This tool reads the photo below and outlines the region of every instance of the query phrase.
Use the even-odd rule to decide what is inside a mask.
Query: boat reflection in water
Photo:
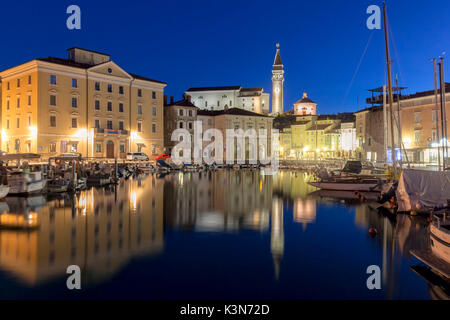
[[[339,197],[321,193],[306,183],[312,178],[308,174],[281,170],[273,176],[254,171],[219,170],[215,172],[183,172],[161,176],[154,175],[122,181],[118,186],[86,190],[75,196],[62,196],[55,198],[8,198],[0,204],[0,285],[7,284],[22,296],[55,297],[72,297],[65,288],[66,270],[69,265],[79,265],[82,271],[82,297],[180,298],[245,298],[338,299],[423,298],[433,297],[423,280],[409,269],[416,262],[408,251],[429,246],[426,220],[404,215],[390,220],[353,196]],[[383,290],[375,292],[366,289],[366,267],[372,264],[381,265]],[[368,236],[368,228],[376,228],[378,234],[374,239]],[[10,298],[15,296],[5,291],[0,297]],[[47,286],[55,282],[58,290]]]

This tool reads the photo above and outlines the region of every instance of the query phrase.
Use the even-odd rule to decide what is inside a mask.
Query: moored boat
[[[69,180],[59,179],[57,180],[50,180],[47,184],[47,189],[48,193],[63,193],[68,191],[69,190],[70,182]]]
[[[430,226],[431,250],[433,254],[442,259],[446,261],[450,264],[450,219],[444,215],[442,218],[435,215]]]
[[[308,184],[317,188],[325,190],[350,191],[371,192],[381,192],[384,184],[383,180],[377,179],[337,179],[330,181],[308,182]]]
[[[18,171],[14,171],[8,174],[8,175],[9,195],[24,195],[28,194],[39,193],[43,190],[46,185],[46,180],[42,179],[42,172],[30,172]]]

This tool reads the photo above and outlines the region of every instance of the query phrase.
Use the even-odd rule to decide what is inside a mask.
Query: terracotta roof
[[[216,87],[196,87],[190,88],[186,91],[188,92],[205,91],[216,91],[233,90],[237,90],[241,89],[241,86],[218,86]]]
[[[418,92],[414,94],[408,95],[404,95],[400,97],[401,101],[415,98],[430,96],[434,96],[434,90],[427,90],[429,91]],[[449,93],[450,91],[450,83],[445,83],[445,89],[446,93]],[[438,93],[439,95],[439,90]]]
[[[313,125],[308,129],[306,131],[324,130],[330,126],[332,124],[316,124],[318,125]]]
[[[261,91],[264,89],[262,88],[241,88],[240,92],[241,91],[245,91],[243,92],[248,91]]]
[[[131,73],[128,72],[128,74],[130,74],[133,78],[141,80],[154,82],[163,84],[167,84],[167,83],[162,81],[156,80],[146,77],[138,75]]]
[[[73,67],[84,69],[87,69],[92,67],[95,65],[80,63],[76,62],[72,60],[59,58],[55,57],[50,57],[46,58],[38,58],[35,60],[46,62]],[[141,80],[154,82],[157,83],[166,84],[168,83],[157,80],[151,79],[147,77],[142,76],[131,73],[127,73],[133,77],[133,78]],[[97,64],[97,66],[103,64],[108,62],[102,62],[104,63]]]
[[[73,47],[66,50],[69,51],[73,49],[77,49],[90,52],[103,55],[110,56],[109,54],[103,53],[101,52],[88,49],[86,49],[78,47],[74,46],[76,47]]]
[[[301,99],[294,103],[294,104],[309,103],[315,103],[315,102],[308,98],[303,98]]]
[[[200,110],[196,113],[199,115],[211,116],[228,115],[248,116],[252,116],[265,117],[270,118],[270,116],[249,111],[239,108],[229,108],[231,109],[223,110]]]
[[[167,104],[166,107],[174,106],[178,106],[189,107],[197,108],[193,103],[186,99],[185,99],[172,103]]]
[[[79,63],[72,60],[65,59],[54,57],[50,57],[46,58],[38,58],[35,60],[52,63],[69,66],[78,68],[87,69],[92,67],[94,65],[89,64]]]

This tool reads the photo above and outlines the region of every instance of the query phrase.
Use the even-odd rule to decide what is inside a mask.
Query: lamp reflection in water
[[[275,273],[275,277],[278,281],[280,272],[280,264],[283,256],[284,250],[284,239],[283,216],[283,204],[282,199],[277,198],[273,198],[272,209],[271,234],[271,252],[273,257]]]

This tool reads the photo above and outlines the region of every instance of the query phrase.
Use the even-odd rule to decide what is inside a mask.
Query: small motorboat
[[[432,222],[430,226],[431,249],[432,253],[443,260],[448,262],[450,267],[450,218],[445,214],[441,216],[434,215]]]
[[[371,192],[381,192],[382,189],[385,183],[383,180],[378,179],[362,178],[351,178],[347,179],[343,178],[341,179],[336,179],[328,181],[308,182],[308,184],[317,188],[325,190],[348,191]]]
[[[40,193],[45,187],[47,181],[42,178],[42,172],[30,172],[18,171],[14,171],[9,173],[7,178],[9,187],[9,193],[7,194],[14,195],[27,194]]]
[[[103,175],[92,175],[87,178],[87,184],[89,184],[101,186],[107,185],[112,183],[112,181],[111,177]]]
[[[48,181],[47,185],[47,189],[48,193],[63,193],[68,191],[69,190],[70,182],[69,180],[59,179],[55,180],[52,180]]]

